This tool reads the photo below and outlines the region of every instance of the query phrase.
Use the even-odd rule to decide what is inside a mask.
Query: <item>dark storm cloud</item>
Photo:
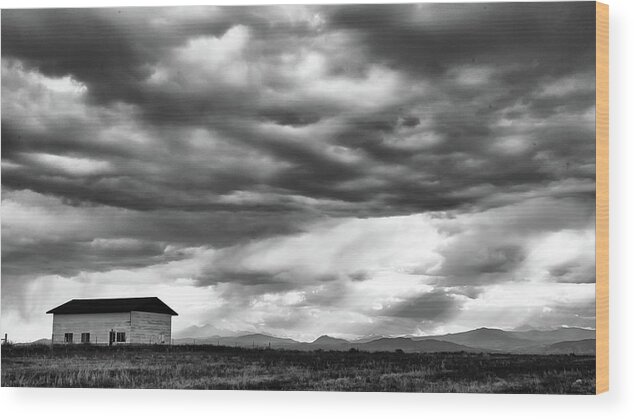
[[[290,214],[284,221],[277,216],[245,211],[238,214],[224,211],[198,212],[171,210],[155,211],[150,213],[143,211],[122,211],[114,207],[90,205],[41,196],[36,193],[4,191],[2,200],[3,216],[3,238],[2,255],[3,281],[5,285],[15,277],[46,275],[74,276],[83,271],[94,271],[103,272],[116,269],[132,269],[191,257],[191,248],[206,246],[222,248],[240,241],[245,237],[255,240],[275,235],[289,234],[301,230],[301,225],[306,219],[305,215],[298,218]],[[238,278],[255,279],[254,273],[234,273],[233,282]],[[209,273],[200,278],[208,279]]]
[[[457,276],[463,276],[476,272],[485,274],[500,273],[506,273],[511,271],[524,260],[524,256],[521,249],[516,245],[507,245],[499,244],[492,246],[483,246],[478,237],[477,240],[470,243],[467,240],[456,247],[452,247],[450,252],[446,252],[444,264],[445,269],[440,271],[440,275]]]
[[[578,65],[585,66],[594,56],[594,5],[588,2],[570,3],[426,4],[414,5],[350,5],[333,9],[329,20],[330,26],[356,31],[362,36],[368,49],[399,67],[404,67],[413,72],[425,72],[441,74],[461,64],[512,64],[520,66],[540,66],[551,73],[575,71]]]
[[[191,37],[206,36],[220,36],[234,25],[248,24],[263,31],[270,27],[266,17],[268,9],[256,7],[221,8],[215,7],[188,7],[177,10],[173,8],[134,8],[4,10],[2,18],[2,42],[3,56],[19,58],[48,75],[61,76],[72,75],[88,85],[91,97],[97,101],[124,101],[134,103],[145,103],[149,106],[154,98],[146,97],[152,93],[143,90],[142,83],[152,72],[151,65],[156,63],[170,48],[181,45]],[[161,109],[169,116],[173,114],[170,107],[176,107],[174,103],[163,109],[156,108],[157,117],[162,119]],[[289,25],[283,29],[290,35],[298,35],[302,30]]]
[[[549,270],[550,274],[555,281],[563,283],[594,283],[596,279],[595,265],[591,262],[581,260],[576,261],[572,261],[557,265]]]
[[[380,311],[381,315],[399,318],[407,318],[414,319],[420,322],[436,322],[445,321],[451,318],[460,308],[460,303],[454,295],[448,293],[443,290],[436,290],[422,294],[406,301],[392,306]]]
[[[592,73],[594,53],[593,8],[586,4],[502,4],[495,7],[480,5],[417,5],[310,7],[307,13],[321,16],[324,22],[311,27],[310,20],[285,19],[273,8],[216,8],[188,9],[120,9],[12,11],[3,14],[3,59],[16,59],[51,78],[69,75],[87,86],[87,103],[133,104],[140,129],[155,137],[156,148],[85,141],[89,131],[108,121],[50,121],[46,135],[7,119],[3,120],[4,158],[19,162],[32,151],[106,158],[115,164],[114,173],[101,174],[110,182],[84,182],[41,172],[35,162],[3,171],[4,185],[17,189],[26,188],[84,201],[142,210],[174,206],[188,210],[249,208],[282,211],[293,210],[280,199],[272,206],[260,202],[225,204],[214,201],[215,196],[240,190],[291,194],[350,203],[349,212],[356,215],[397,214],[471,206],[490,194],[460,193],[489,185],[497,192],[538,186],[561,178],[593,178],[586,169],[594,156],[591,128],[576,124],[594,100],[591,89],[576,88],[559,97],[535,98],[544,83],[557,83],[560,77]],[[356,47],[357,53],[342,57],[322,46],[328,66],[325,75],[347,77],[356,82],[374,66],[388,65],[412,87],[424,82],[442,88],[398,100],[370,112],[346,108],[326,97],[303,97],[300,86],[278,75],[276,64],[294,43],[310,45],[331,31],[349,38],[342,47]],[[239,87],[216,79],[205,89],[175,89],[147,82],[175,49],[193,47],[192,39],[220,39],[241,27],[248,29],[250,45],[234,59],[256,69],[272,65],[271,70],[259,70],[257,83]],[[238,152],[251,151],[267,156],[280,168],[276,175],[264,180],[246,171],[206,169],[200,151],[187,145],[188,132],[169,131],[182,126],[212,129]],[[338,131],[328,139],[357,157],[354,162],[342,161],[314,146],[300,133],[265,133],[260,129],[263,118],[281,126],[302,127],[320,122],[325,116]],[[549,116],[541,127],[527,130],[495,126],[518,104],[524,107],[515,117]],[[509,154],[488,150],[497,139],[518,135],[521,149]],[[477,74],[479,69],[500,71],[488,79],[464,86],[456,82],[460,72]],[[279,99],[265,93],[268,88],[284,93]],[[412,147],[403,147],[404,136],[414,136]],[[423,131],[407,132],[418,128],[422,118],[429,121]],[[425,136],[437,136],[439,140],[426,145]],[[345,118],[332,118],[345,109]]]
[[[359,270],[348,274],[348,277],[353,281],[354,281],[360,282],[366,280],[371,277],[370,276],[368,272],[363,270]]]
[[[187,255],[171,255],[165,252],[165,245],[158,243],[144,243],[137,240],[128,240],[122,238],[118,240],[99,239],[83,242],[60,241],[50,242],[42,242],[29,246],[27,250],[23,247],[12,248],[10,240],[7,245],[3,247],[2,257],[5,262],[2,266],[4,276],[30,275],[34,276],[55,274],[63,276],[73,276],[78,274],[80,270],[91,271],[105,271],[123,268],[136,268],[184,257]]]
[[[563,251],[556,246],[535,238],[572,232],[576,236],[569,241],[578,242],[568,246],[586,245],[584,235],[593,230],[594,224],[594,203],[574,197],[559,197],[531,199],[521,204],[491,209],[481,213],[475,213],[461,221],[446,219],[439,221],[439,228],[450,239],[437,250],[442,257],[442,263],[430,269],[423,269],[417,272],[434,276],[436,284],[459,287],[454,293],[471,296],[481,291],[477,287],[500,283],[525,281],[524,271],[546,262],[536,261],[531,255],[535,250],[536,245],[543,249],[545,254],[556,255]],[[584,251],[574,258],[547,268],[549,281],[576,283],[594,282],[594,259]],[[461,294],[460,289],[466,290]]]

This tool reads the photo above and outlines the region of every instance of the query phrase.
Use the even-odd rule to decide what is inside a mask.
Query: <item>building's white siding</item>
[[[54,314],[53,319],[53,334],[52,339],[55,344],[63,344],[65,333],[73,333],[73,343],[81,344],[81,333],[90,333],[90,342],[93,344],[108,344],[109,336],[109,331],[126,332],[126,340],[128,343],[131,332],[130,313],[101,313],[99,314]]]
[[[64,344],[65,333],[73,333],[73,344],[81,343],[81,333],[90,333],[90,344],[109,344],[109,331],[122,332],[126,333],[126,343],[112,343],[116,345],[125,344],[169,344],[171,339],[171,315],[135,311],[123,313],[75,314],[53,314],[53,334],[52,339],[54,344]]]
[[[171,315],[165,314],[132,311],[131,316],[131,342],[137,344],[169,344],[171,339]]]

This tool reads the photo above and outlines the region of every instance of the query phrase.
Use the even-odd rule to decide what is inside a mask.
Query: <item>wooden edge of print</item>
[[[596,2],[596,155],[596,242],[595,247],[596,269],[596,394],[608,391],[609,387],[609,10],[608,5]]]

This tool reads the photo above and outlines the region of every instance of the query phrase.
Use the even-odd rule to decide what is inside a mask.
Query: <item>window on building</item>
[[[64,342],[67,343],[72,343],[73,341],[73,333],[65,333],[64,336]]]
[[[124,332],[117,332],[116,335],[116,341],[119,342],[125,342],[126,340],[126,333]]]
[[[90,333],[82,333],[81,336],[81,343],[87,344],[85,343],[90,343]]]

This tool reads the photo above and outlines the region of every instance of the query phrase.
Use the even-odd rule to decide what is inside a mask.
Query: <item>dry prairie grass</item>
[[[71,346],[50,348],[46,346],[2,346],[2,387],[75,387],[264,390],[364,391],[391,392],[537,393],[558,394],[593,394],[595,390],[595,360],[594,356],[443,353],[423,354],[387,352],[376,353],[325,351],[307,352],[284,350],[251,349],[211,346],[172,346],[117,347]]]

